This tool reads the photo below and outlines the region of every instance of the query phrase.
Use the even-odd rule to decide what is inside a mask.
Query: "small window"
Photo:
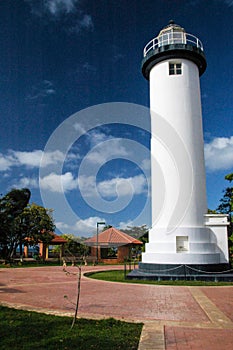
[[[182,64],[180,63],[171,63],[170,61],[169,66],[169,75],[181,75],[182,73]]]

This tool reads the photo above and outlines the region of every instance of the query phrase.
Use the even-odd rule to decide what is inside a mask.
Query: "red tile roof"
[[[50,243],[52,246],[52,244],[56,245],[56,244],[58,245],[63,243],[67,243],[68,241],[62,237],[58,235],[53,232],[50,232],[50,235],[53,236],[53,237]],[[25,241],[31,241],[31,238],[27,238],[29,237],[25,238]],[[43,232],[42,233],[43,235]]]
[[[67,243],[68,241],[62,237],[54,233],[52,233],[50,234],[54,236],[55,237],[51,240],[50,244],[56,244]]]
[[[113,227],[110,228],[98,234],[98,245],[103,247],[104,246],[120,246],[129,244],[138,245],[142,245],[142,242]],[[84,244],[91,246],[97,245],[97,235],[94,236],[84,241]]]

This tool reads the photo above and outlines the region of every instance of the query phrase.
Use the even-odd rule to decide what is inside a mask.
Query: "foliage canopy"
[[[35,245],[40,241],[48,243],[53,238],[50,234],[55,228],[52,216],[52,211],[44,208],[44,207],[34,204],[29,204],[31,194],[29,189],[23,188],[25,189],[13,189],[3,197],[0,200],[0,255],[7,260],[11,260],[17,247],[20,246],[20,255],[22,255],[22,244],[31,245]]]
[[[233,211],[233,188],[232,186],[228,186],[224,191],[223,197],[220,200],[220,204],[217,209],[218,212],[228,214],[229,219],[228,234],[229,239],[228,242],[229,242],[229,246],[230,260],[233,261],[233,215],[232,217]],[[233,180],[233,173],[231,173],[227,175],[226,174],[225,179],[231,183]]]

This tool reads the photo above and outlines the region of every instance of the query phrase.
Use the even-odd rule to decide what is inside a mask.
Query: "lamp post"
[[[99,229],[99,225],[105,225],[105,222],[97,222],[97,229],[96,244],[96,255],[97,265],[99,260],[98,247],[98,237]]]

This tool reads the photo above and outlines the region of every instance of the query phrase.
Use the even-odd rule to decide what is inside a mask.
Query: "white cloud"
[[[147,182],[145,176],[141,175],[136,175],[138,176],[131,177],[127,179],[130,183],[131,182],[134,189],[134,193],[138,195],[140,194],[147,193]]]
[[[118,156],[126,156],[130,154],[122,144],[123,143],[122,139],[116,138],[109,134],[109,128],[106,126],[102,127],[103,131],[99,130],[89,130],[84,127],[81,123],[75,123],[73,127],[80,134],[85,135],[86,139],[86,143],[90,149],[90,150],[85,159],[98,164],[109,158],[112,154],[113,157]],[[111,144],[106,144],[105,141],[111,141]]]
[[[32,91],[27,95],[26,100],[35,102],[35,100],[39,100],[39,101],[43,100],[48,97],[56,94],[53,83],[52,82],[47,80],[44,80],[33,86],[32,87]]]
[[[73,33],[77,33],[77,34],[83,30],[93,31],[92,30],[94,29],[94,25],[92,19],[93,18],[89,15],[85,14],[79,19],[78,19],[74,25],[69,27],[68,32]]]
[[[120,227],[118,228],[122,230],[124,229],[128,229],[128,227],[133,227],[134,225],[134,221],[130,220],[126,221],[128,222],[120,222],[118,226]]]
[[[10,169],[12,165],[12,159],[9,157],[4,156],[6,155],[0,154],[0,171],[6,171]]]
[[[134,195],[137,195],[142,194],[146,192],[146,180],[144,176],[142,175],[137,175],[137,176],[126,178],[114,178],[110,180],[106,180],[101,182],[97,185],[98,190],[103,197],[111,197],[116,196],[116,194],[121,197],[130,195],[133,191]]]
[[[142,175],[137,175],[137,176],[125,178],[118,177],[108,180],[104,180],[97,183],[95,176],[80,176],[78,179],[78,183],[82,194],[85,195],[85,198],[92,198],[96,197],[96,193],[99,193],[99,195],[107,199],[111,199],[114,197],[123,197],[128,196],[132,194],[137,195],[147,193],[147,185],[146,178]]]
[[[79,0],[48,0],[44,2],[44,5],[45,7],[51,14],[56,16],[61,14],[64,13],[69,14],[67,13],[72,13],[76,12],[76,5]]]
[[[93,176],[79,176],[78,179],[78,187],[81,189],[82,193],[85,193],[85,197],[91,197],[95,193],[96,185],[96,178]]]
[[[39,184],[38,182],[38,178],[32,177],[33,178],[27,177],[23,177],[16,183],[18,184],[14,184],[13,187],[20,188],[38,188]]]
[[[80,0],[24,0],[29,4],[32,14],[40,18],[45,17],[45,19],[51,21],[55,21],[56,24],[59,19],[62,24],[61,28],[65,29],[69,33],[78,33],[84,30],[93,30],[94,26],[91,16],[83,11],[80,4]]]
[[[75,130],[79,132],[81,134],[85,134],[86,132],[86,130],[81,123],[75,123],[73,126]]]
[[[228,138],[224,137],[218,137],[214,139],[209,143],[205,145],[205,160],[207,169],[210,171],[226,170],[232,168],[233,168],[233,136],[232,136]]]
[[[97,222],[105,222],[104,218],[96,217],[90,217],[88,218],[83,220],[79,220],[76,224],[77,229],[81,231],[83,236],[83,232],[84,233],[90,236],[94,234],[96,234],[97,224]]]
[[[113,178],[113,179],[100,182],[97,186],[99,192],[101,196],[106,197],[113,197],[117,195],[118,196],[124,196],[130,194],[133,190],[131,186],[131,182],[127,179],[119,178]]]
[[[50,174],[40,179],[40,188],[44,190],[48,190],[48,191],[61,193],[73,190],[77,188],[78,184],[77,179],[74,178],[71,172],[67,172],[67,173],[60,175],[54,173],[50,173]]]
[[[103,142],[107,140],[112,139],[112,136],[106,135],[105,133],[98,131],[92,130],[94,131],[90,131],[87,136],[90,143],[90,146],[93,147],[98,145]]]
[[[29,168],[34,168],[45,167],[49,165],[56,164],[59,162],[63,162],[64,158],[64,154],[61,151],[57,150],[50,152],[45,153],[41,150],[25,151],[19,151],[9,150],[4,154],[0,154],[0,171],[4,171],[8,170],[13,167],[25,166]],[[41,159],[43,161],[41,164]]]
[[[121,145],[122,141],[121,139],[112,139],[112,137],[108,138],[106,138],[106,134],[97,133],[95,134],[91,134],[90,137],[91,142],[93,145],[97,144],[97,145],[94,149],[89,152],[85,158],[85,160],[87,160],[93,164],[103,164],[107,161],[118,157],[121,158],[121,157],[125,158],[125,157],[129,156],[129,152],[126,149],[122,144]],[[106,145],[105,141],[109,140],[108,139],[111,139],[111,143],[107,145]]]
[[[42,161],[40,164],[41,167],[45,167],[49,165],[58,164],[56,163],[61,163],[63,162],[65,158],[64,154],[60,151],[58,150],[54,150],[56,151],[47,152],[43,152],[43,156]]]
[[[11,151],[12,159],[14,159],[14,165],[21,165],[31,167],[39,167],[43,152],[40,150],[35,150],[31,152],[21,151]]]
[[[80,176],[76,179],[71,172],[66,172],[65,174],[59,175],[52,172],[48,175],[40,179],[40,185],[41,189],[53,192],[61,193],[71,191],[79,188],[82,194],[86,198],[95,198],[98,192],[102,197],[110,199],[113,197],[117,196],[121,197],[128,196],[132,193],[136,195],[147,193],[147,185],[146,178],[142,175],[138,175],[133,177],[125,178],[121,178],[119,177],[108,180],[104,180],[97,183],[95,176]]]
[[[61,222],[56,222],[56,226],[61,232],[66,233],[73,233],[73,234],[78,236],[89,237],[95,234],[96,234],[97,226],[97,222],[105,222],[105,219],[97,216],[94,217],[90,217],[86,219],[81,220],[83,219],[78,220],[75,224],[71,225]]]
[[[57,222],[56,220],[56,228],[60,230],[63,233],[70,233],[71,230],[73,233],[73,226],[70,225],[63,222]]]
[[[111,221],[109,224],[106,219],[102,217],[94,216],[95,217],[90,217],[82,220],[82,219],[76,221],[73,225],[62,222],[57,222],[55,223],[57,228],[63,233],[71,233],[77,236],[81,237],[90,237],[97,234],[97,222],[105,222],[105,225],[111,224]],[[140,226],[143,224],[136,224],[135,221],[129,220],[125,222],[123,222],[123,221],[118,224],[115,227],[121,230],[127,229],[136,225],[136,226]],[[100,225],[102,226],[99,226],[99,233],[104,227],[104,225]]]
[[[16,166],[28,165],[26,166],[35,167],[33,166],[39,167],[40,159],[41,159],[42,151],[22,152],[9,150],[6,154],[0,154],[0,171],[4,171],[9,170],[13,167]]]
[[[29,5],[31,9],[31,13],[35,15],[40,17],[46,14],[57,17],[66,14],[71,14],[76,12],[77,10],[77,6],[76,6],[79,1],[80,0],[29,0],[25,0]]]

